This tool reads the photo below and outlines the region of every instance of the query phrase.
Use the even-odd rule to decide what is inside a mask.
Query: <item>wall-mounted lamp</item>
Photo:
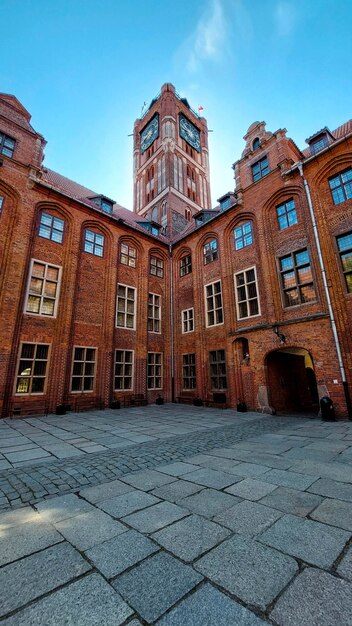
[[[281,344],[284,344],[286,340],[286,338],[284,334],[279,331],[279,327],[278,325],[274,325],[273,327],[273,331],[277,336],[279,339]]]

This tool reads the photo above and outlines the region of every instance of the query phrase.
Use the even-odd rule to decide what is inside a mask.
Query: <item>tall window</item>
[[[135,268],[136,266],[136,249],[133,247],[129,245],[122,243],[120,245],[120,262],[125,265]]]
[[[331,191],[333,199],[335,205],[339,204],[347,200],[352,198],[352,166],[329,179],[329,184]]]
[[[181,258],[180,263],[180,275],[181,277],[192,272],[192,259],[191,254],[189,254]]]
[[[62,243],[63,238],[64,226],[64,221],[61,219],[53,216],[43,211],[40,217],[40,221],[38,233],[41,237],[51,240],[58,243]]]
[[[131,329],[135,329],[135,321],[136,299],[136,288],[120,284],[118,284],[117,289],[117,303],[116,322],[116,326],[119,327]]]
[[[104,244],[104,236],[100,234],[90,230],[86,229],[85,231],[84,246],[84,251],[103,258]]]
[[[0,217],[1,217],[3,205],[4,199],[1,195],[0,197]]]
[[[154,167],[153,165],[147,170],[146,177],[146,200],[148,204],[154,197]]]
[[[184,354],[183,357],[182,373],[183,387],[184,390],[196,389],[196,355],[193,353],[189,354]]]
[[[72,372],[71,389],[72,392],[86,392],[93,391],[94,386],[96,359],[96,349],[88,347],[74,347],[73,362]]]
[[[289,307],[317,300],[314,286],[309,254],[307,249],[303,249],[280,258],[279,262],[284,300],[284,306]]]
[[[216,390],[222,390],[227,389],[226,365],[225,356],[225,350],[221,349],[220,350],[210,351],[209,354],[210,381],[211,389]]]
[[[133,351],[129,350],[115,350],[115,357],[114,380],[114,390],[131,390],[133,386]]]
[[[294,201],[292,198],[284,203],[276,207],[279,229],[280,230],[285,229],[297,223],[298,221]]]
[[[147,383],[148,389],[162,389],[162,353],[148,353],[147,372]]]
[[[256,271],[255,266],[239,273],[235,274],[235,282],[237,306],[237,313],[239,319],[255,316],[260,314],[258,294]]]
[[[192,308],[184,310],[181,312],[182,320],[182,333],[186,333],[191,332],[194,330],[194,310],[195,309]]]
[[[16,383],[16,394],[44,394],[48,360],[49,345],[44,344],[22,343],[20,350],[20,355]]]
[[[204,264],[208,264],[218,259],[218,244],[216,239],[213,239],[205,244],[203,248],[204,260]]]
[[[337,237],[337,243],[339,251],[342,268],[348,293],[352,293],[352,231],[348,233]]]
[[[245,222],[234,229],[234,233],[235,249],[238,250],[250,245],[253,243],[253,239],[252,222]]]
[[[25,308],[26,313],[55,317],[57,308],[59,293],[61,271],[60,267],[38,261],[32,260],[31,270],[26,303]]]
[[[223,323],[223,309],[222,302],[221,281],[216,281],[216,282],[209,284],[205,286],[206,308],[206,323],[207,327]]]
[[[150,274],[153,275],[160,277],[163,277],[164,273],[164,264],[163,260],[157,257],[151,255],[150,260]]]
[[[159,333],[161,329],[160,330],[161,310],[161,297],[158,295],[153,293],[149,293],[148,298],[148,331],[155,332]]]
[[[253,179],[253,182],[256,182],[269,173],[269,164],[268,159],[266,156],[261,159],[251,166]]]
[[[257,150],[260,146],[260,140],[259,138],[255,138],[253,141],[252,147],[253,151]]]
[[[187,177],[187,196],[196,203],[197,200],[196,176],[195,168],[191,168],[188,164],[186,169]]]
[[[2,132],[0,132],[0,154],[2,154],[11,158],[13,155],[16,141]]]

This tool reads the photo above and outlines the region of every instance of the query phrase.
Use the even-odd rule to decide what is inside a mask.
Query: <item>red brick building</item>
[[[154,403],[156,399],[190,401],[197,396],[205,401],[232,406],[244,401],[250,409],[265,411],[318,411],[319,398],[328,395],[333,400],[338,418],[351,416],[349,393],[352,377],[352,121],[332,132],[325,128],[308,139],[308,148],[301,151],[283,130],[268,133],[264,123],[254,122],[245,136],[245,149],[234,167],[236,188],[219,199],[219,205],[211,210],[206,119],[199,117],[168,83],[134,127],[134,212],[46,168],[42,163],[45,140],[30,126],[30,115],[14,96],[0,94],[0,408],[2,417],[41,408],[107,406],[116,398],[127,404],[136,399]]]

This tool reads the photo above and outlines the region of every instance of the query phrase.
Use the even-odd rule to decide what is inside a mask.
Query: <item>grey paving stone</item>
[[[278,519],[283,515],[283,513],[255,502],[245,500],[237,504],[233,507],[224,511],[212,520],[223,525],[242,535],[253,536],[257,535],[273,524]]]
[[[112,516],[116,518],[120,518],[128,515],[136,511],[143,509],[159,502],[160,502],[160,499],[150,494],[139,490],[135,490],[128,493],[105,500],[97,504],[98,507]]]
[[[157,626],[230,626],[259,626],[267,624],[253,613],[210,585],[206,584],[184,600],[176,607],[158,621]]]
[[[0,461],[0,470],[3,470],[11,468],[11,464],[7,461],[2,459]]]
[[[269,471],[269,468],[266,466],[253,463],[249,463],[241,462],[236,465],[236,472],[238,476],[249,477],[255,477],[260,476],[264,474]]]
[[[51,594],[47,597],[38,601],[1,623],[7,626],[95,626],[101,625],[108,626],[119,626],[134,613],[123,600],[99,574],[93,573],[80,580],[75,582],[64,588]],[[130,621],[129,626],[134,623]]]
[[[347,502],[352,502],[352,484],[343,483],[332,480],[324,479],[326,478],[317,480],[308,490],[309,492],[337,499],[343,500]]]
[[[327,573],[311,568],[307,568],[300,574],[279,599],[270,616],[280,625],[291,626],[334,626],[338,625],[351,626],[352,622],[352,585]]]
[[[347,579],[352,582],[352,547],[350,546],[343,558],[340,562],[337,568],[337,571],[342,577]]]
[[[182,499],[177,502],[182,508],[187,509],[192,512],[206,517],[211,518],[223,511],[235,505],[240,499],[225,493],[210,489],[204,489],[200,492]]]
[[[134,530],[131,530],[110,540],[100,544],[86,551],[86,555],[99,571],[107,578],[112,578],[159,550],[158,546],[154,544],[151,540]]]
[[[173,502],[175,502],[185,497],[201,491],[204,487],[200,485],[182,480],[179,480],[157,488],[151,492],[154,496]]]
[[[252,464],[268,466],[270,468],[284,469],[288,469],[293,463],[293,461],[287,460],[280,456],[266,453],[256,452],[246,450],[242,449],[233,448],[231,451],[231,456],[225,457],[231,459],[237,462],[243,461],[252,463]],[[217,451],[215,450],[211,453],[215,455]]]
[[[334,441],[323,439],[325,440],[316,441],[305,446],[307,450],[319,450],[338,453],[342,452],[348,448],[348,444],[341,441]]]
[[[181,520],[162,530],[153,534],[152,538],[169,551],[186,562],[191,562],[199,556],[222,541],[224,539],[230,535],[230,531],[200,516],[193,515],[185,519]]]
[[[194,565],[196,569],[216,583],[245,602],[262,609],[266,608],[289,582],[299,569],[294,559],[270,549],[253,540],[239,536],[234,536],[212,550]]]
[[[169,608],[180,599],[202,580],[202,577],[189,566],[183,564],[168,554],[162,553],[153,556],[135,567],[131,571],[121,575],[112,583],[114,587],[141,616],[145,621],[152,622],[158,618]]]
[[[280,510],[284,512],[304,517],[310,513],[313,509],[319,505],[322,500],[322,497],[309,493],[284,487],[278,487],[274,492],[262,498],[261,503]]]
[[[148,508],[129,515],[122,520],[139,531],[146,533],[152,533],[171,523],[176,521],[188,515],[188,511],[175,504],[166,501],[154,505]]]
[[[226,489],[225,492],[246,499],[255,501],[260,499],[264,496],[273,491],[277,489],[277,486],[272,484],[250,478],[246,478],[240,482]]]
[[[122,524],[114,520],[108,515],[101,511],[97,510],[72,517],[59,522],[54,522],[57,529],[66,539],[76,547],[83,551],[112,538],[127,531],[127,528]]]
[[[50,525],[39,519],[34,522],[27,522],[13,528],[2,529],[0,520],[0,566],[17,560],[18,559],[63,541],[62,536]]]
[[[308,488],[314,482],[319,479],[310,475],[306,475],[283,470],[273,469],[262,476],[262,480],[273,484],[294,488],[300,490],[304,490]]]
[[[186,474],[183,477],[184,480],[200,484],[204,486],[213,488],[218,489],[222,489],[234,483],[236,479],[233,475],[225,473],[221,471],[214,470],[209,468],[202,468]]]
[[[92,569],[76,550],[66,543],[62,543],[0,568],[0,588],[2,593],[0,604],[0,617],[4,615],[69,581]]]
[[[290,515],[286,515],[280,519],[260,536],[261,541],[275,548],[300,559],[308,563],[324,568],[329,568],[333,563],[342,551],[351,535],[346,531],[317,522]]]
[[[296,447],[289,450],[282,455],[287,460],[291,460],[291,466],[294,461],[303,460],[315,461],[320,462],[320,461],[324,462],[333,460],[336,456],[336,452],[329,452],[325,450],[308,450],[304,447]]]
[[[33,449],[25,450],[14,452],[9,453],[3,452],[5,457],[12,463],[19,462],[19,461],[36,460],[42,459],[42,458],[51,456],[50,453],[38,447]]]
[[[158,466],[158,471],[162,472],[171,476],[177,477],[199,469],[196,465],[188,463],[182,462],[178,462],[167,465]]]
[[[291,467],[291,471],[306,474],[310,474],[317,477],[326,478],[342,482],[351,483],[351,469],[348,465],[336,462],[322,463],[310,461],[301,461],[296,463]]]
[[[103,483],[96,486],[83,489],[79,492],[80,496],[84,498],[93,504],[120,495],[130,492],[134,489],[131,486],[126,484],[119,480],[114,480],[107,483]]]
[[[49,499],[41,503],[35,505],[37,509],[44,519],[52,523],[67,519],[86,512],[94,511],[94,507],[74,494],[70,494]]]
[[[30,507],[26,507],[19,509],[5,512],[0,514],[0,530],[1,532],[9,528],[17,526],[24,523],[31,522],[35,522],[40,520],[38,513]]]
[[[340,500],[327,498],[311,513],[310,517],[321,522],[347,530],[352,532],[352,503],[348,503]]]
[[[203,467],[206,467],[210,469],[217,470],[229,474],[234,475],[234,481],[243,479],[235,474],[236,466],[239,462],[231,459],[227,459],[208,455],[208,459],[199,464]]]
[[[157,471],[153,470],[144,470],[142,471],[125,475],[120,479],[136,488],[144,491],[148,491],[157,487],[173,482],[175,478]]]

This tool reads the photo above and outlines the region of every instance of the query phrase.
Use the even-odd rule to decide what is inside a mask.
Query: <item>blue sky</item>
[[[210,130],[210,159],[213,207],[220,195],[234,188],[232,163],[239,158],[244,146],[243,137],[251,122],[265,120],[271,132],[284,127],[300,147],[304,147],[306,138],[326,125],[332,130],[351,117],[352,2],[347,0],[154,0],[0,0],[1,45],[0,66],[0,91],[15,94],[32,115],[32,125],[48,140],[45,165],[132,209],[132,136],[134,120],[140,116],[143,102],[149,103],[164,82],[172,82],[180,94],[187,97],[193,109],[202,104]]]

